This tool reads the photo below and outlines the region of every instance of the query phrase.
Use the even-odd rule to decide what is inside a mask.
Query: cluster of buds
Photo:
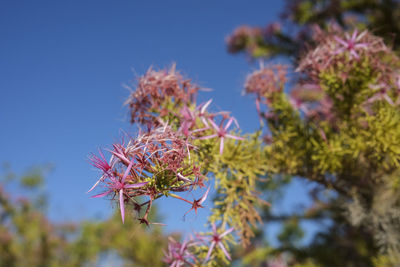
[[[157,118],[160,107],[164,107],[165,101],[173,101],[175,105],[188,104],[195,101],[195,98],[199,89],[198,85],[193,85],[190,80],[184,79],[182,75],[175,70],[175,64],[168,70],[161,70],[157,71],[150,68],[145,75],[139,78],[135,90],[131,93],[125,104],[129,106],[131,113],[131,123],[138,123],[144,125],[152,125],[158,122]]]
[[[197,187],[203,187],[205,177],[201,172],[200,167],[190,160],[190,153],[196,148],[165,124],[163,127],[156,128],[149,132],[141,135],[134,139],[130,139],[126,145],[122,144],[114,144],[113,149],[109,150],[112,156],[109,162],[106,161],[104,156],[100,151],[100,157],[93,155],[91,159],[92,165],[98,168],[102,171],[102,176],[89,191],[91,191],[97,186],[101,185],[107,189],[103,192],[93,197],[99,197],[111,195],[114,198],[118,197],[123,222],[125,215],[125,203],[133,204],[134,208],[140,217],[142,208],[146,207],[144,214],[138,219],[142,223],[149,224],[148,219],[148,215],[153,201],[163,196],[171,196],[192,204],[194,210],[201,206],[208,194],[208,189],[199,202],[195,200],[191,202],[173,193],[193,190]],[[142,203],[138,203],[138,197],[148,197],[148,200]]]
[[[230,228],[220,233],[219,232],[215,224],[212,224],[212,232],[204,235],[196,234],[194,238],[190,237],[190,238],[182,243],[178,242],[171,237],[169,239],[168,251],[164,251],[164,261],[171,266],[194,265],[199,263],[204,264],[213,258],[213,253],[216,249],[220,249],[228,260],[231,260],[231,256],[226,248],[226,236],[230,234],[235,228]],[[198,246],[207,246],[207,253],[205,258],[201,260],[195,256],[194,252]]]

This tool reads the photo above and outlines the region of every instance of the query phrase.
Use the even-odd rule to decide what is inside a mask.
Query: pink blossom
[[[213,138],[220,138],[220,154],[222,155],[224,147],[224,140],[225,138],[229,138],[237,140],[244,140],[244,138],[232,135],[227,133],[228,128],[231,126],[232,122],[235,122],[236,126],[239,128],[238,124],[235,118],[231,117],[228,121],[224,128],[222,125],[222,121],[220,126],[217,126],[215,122],[213,120],[209,120],[209,121],[216,132],[217,133],[208,136],[204,136],[197,139],[201,140]]]
[[[388,94],[388,92],[387,85],[383,84],[378,84],[380,85],[371,86],[372,89],[377,90],[375,94],[366,101],[366,103],[372,103],[378,100],[384,100],[388,103],[393,106],[394,104],[394,103]]]
[[[124,195],[126,190],[129,189],[142,187],[148,183],[149,182],[144,182],[133,184],[126,183],[126,178],[132,167],[134,161],[134,157],[132,159],[122,178],[120,179],[113,176],[107,177],[109,178],[109,182],[107,182],[108,191],[107,189],[107,191],[94,196],[93,197],[93,198],[102,197],[114,192],[119,194],[119,201],[122,220],[123,224],[124,223],[125,211],[124,202],[125,198]]]
[[[189,108],[188,106],[184,106],[180,111],[181,124],[179,129],[180,133],[181,131],[187,138],[190,134],[203,131],[209,129],[209,125],[206,119],[212,116],[206,112],[207,107],[209,106],[212,101],[212,99],[211,99],[205,103],[200,104],[198,107],[196,107],[194,111]],[[197,119],[200,119],[201,121],[204,125],[204,127],[196,129],[197,125],[196,126]]]
[[[164,250],[164,256],[163,261],[170,265],[169,266],[173,267],[177,267],[185,265],[185,264],[194,265],[193,263],[197,261],[193,254],[189,251],[189,248],[196,245],[197,243],[190,240],[190,239],[185,241],[181,243],[175,240],[171,237],[169,237],[168,251],[166,253]]]
[[[351,37],[350,37],[348,33],[345,34],[345,39],[342,39],[334,35],[334,39],[342,46],[334,52],[335,55],[345,53],[343,52],[348,51],[350,54],[350,59],[353,57],[357,59],[359,59],[359,55],[356,50],[360,49],[367,49],[369,44],[365,43],[360,43],[359,41],[364,37],[367,32],[368,31],[365,31],[358,35],[358,31],[354,29],[354,31]]]
[[[185,215],[191,211],[192,210],[194,210],[197,216],[197,209],[200,208],[205,208],[202,205],[202,203],[206,200],[211,187],[209,187],[206,191],[201,198],[198,199],[193,201],[192,204],[192,206],[189,211],[186,212]]]
[[[221,234],[218,234],[215,223],[214,225],[213,223],[212,228],[213,232],[211,238],[211,242],[205,261],[208,261],[215,246],[219,246],[222,250],[225,256],[230,260],[231,260],[231,258],[228,252],[222,242],[222,238],[233,231],[234,230],[233,226],[232,228],[230,228]]]

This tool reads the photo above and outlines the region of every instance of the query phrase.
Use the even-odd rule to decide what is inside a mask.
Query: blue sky
[[[128,111],[122,104],[129,92],[121,85],[131,83],[135,74],[143,74],[150,66],[165,67],[177,62],[177,68],[201,86],[214,89],[199,96],[203,100],[213,98],[214,109],[231,110],[240,123],[243,130],[248,132],[257,129],[258,122],[252,98],[241,96],[245,75],[258,66],[248,63],[244,56],[234,56],[227,53],[224,38],[236,27],[242,24],[264,25],[277,19],[284,1],[176,1],[172,0],[164,1],[17,1],[5,0],[0,2],[0,85],[1,95],[0,99],[1,145],[0,162],[9,162],[19,174],[29,166],[47,163],[54,163],[55,169],[48,176],[47,188],[50,192],[50,215],[53,220],[75,220],[105,217],[113,210],[108,200],[90,199],[86,193],[99,175],[87,162],[87,156],[99,147],[106,147],[119,139],[122,130],[130,132],[134,129],[128,124]],[[174,200],[168,200],[160,204],[160,210],[168,225],[167,230],[194,229],[205,222],[204,213],[200,212],[197,218],[193,216],[182,222],[182,215],[189,207]],[[301,185],[293,189],[295,199]]]

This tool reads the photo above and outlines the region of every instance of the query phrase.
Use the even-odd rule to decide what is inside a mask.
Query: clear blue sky
[[[0,162],[10,162],[15,170],[20,173],[29,166],[52,162],[56,168],[48,177],[47,188],[50,192],[50,215],[53,220],[76,220],[108,216],[112,209],[108,200],[92,199],[85,193],[98,178],[98,173],[86,162],[89,152],[96,152],[98,147],[107,147],[119,138],[121,129],[129,132],[133,129],[128,122],[127,109],[121,105],[129,93],[121,84],[131,82],[135,73],[143,74],[150,65],[165,67],[176,61],[178,68],[202,86],[215,90],[201,95],[202,100],[213,98],[215,109],[231,110],[245,131],[252,131],[259,126],[252,98],[240,96],[246,74],[257,66],[252,65],[242,56],[233,56],[227,53],[224,38],[236,27],[242,24],[264,25],[277,19],[283,1],[209,1],[173,1],[136,1],[132,0],[110,1],[21,1],[3,0],[0,4],[0,91],[0,120],[1,124],[0,141]],[[176,200],[167,200],[159,206],[169,230],[194,228],[204,223],[201,212],[197,218],[190,216],[184,224],[181,216],[188,209],[187,205],[176,205]]]

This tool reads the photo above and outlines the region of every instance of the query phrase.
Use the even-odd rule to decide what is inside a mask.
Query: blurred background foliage
[[[317,25],[326,30],[333,22],[346,30],[357,28],[363,29],[367,28],[374,34],[383,37],[386,43],[393,47],[394,51],[398,49],[400,44],[400,22],[398,18],[400,17],[400,4],[398,0],[285,0],[286,4],[284,9],[281,13],[281,20],[263,27],[256,27],[242,26],[237,28],[228,43],[228,48],[229,52],[234,53],[245,52],[250,58],[270,58],[278,56],[288,56],[296,61],[315,41],[312,37],[312,28]]]
[[[162,261],[163,252],[162,248],[166,247],[167,240],[159,226],[147,227],[138,224],[130,215],[123,225],[118,211],[111,217],[106,220],[98,222],[93,221],[71,222],[53,222],[48,219],[46,211],[46,191],[44,187],[46,173],[51,170],[52,166],[40,166],[32,168],[20,176],[13,173],[11,167],[5,164],[0,181],[0,267],[23,266],[134,266],[163,266]],[[152,218],[157,219],[157,210],[153,209]]]

